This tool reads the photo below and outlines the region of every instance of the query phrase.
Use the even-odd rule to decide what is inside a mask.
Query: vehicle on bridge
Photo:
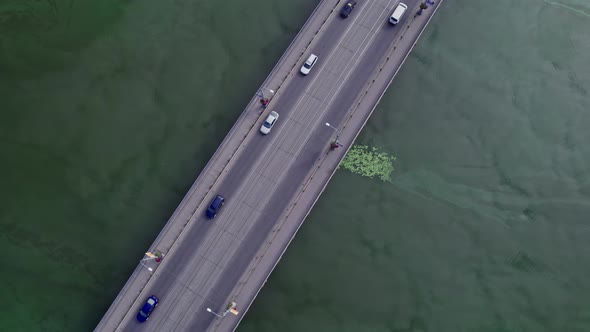
[[[140,310],[137,315],[137,320],[142,323],[148,320],[151,314],[159,302],[158,298],[154,295],[151,295],[146,301],[145,303]]]
[[[215,217],[223,205],[225,200],[223,196],[219,195],[217,195],[213,200],[208,208],[206,212],[206,216],[210,219],[216,218]]]
[[[300,70],[300,72],[304,75],[308,75],[311,70],[313,66],[314,66],[318,59],[318,56],[311,54],[302,66]]]
[[[408,7],[407,5],[403,3],[399,3],[398,5],[393,12],[389,19],[389,22],[394,25],[397,25],[403,16],[406,11]]]
[[[265,135],[269,133],[279,117],[278,113],[272,110],[263,123],[260,129],[260,132]]]
[[[356,2],[354,1],[350,1],[346,3],[341,10],[340,15],[343,18],[347,18],[350,14],[356,5]]]

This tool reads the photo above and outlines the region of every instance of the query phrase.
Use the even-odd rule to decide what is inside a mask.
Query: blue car
[[[217,195],[213,200],[208,208],[206,212],[206,216],[210,219],[214,219],[216,215],[224,204],[225,199],[221,195]]]
[[[341,9],[340,16],[343,18],[347,18],[350,14],[356,5],[356,2],[354,1],[350,1],[345,4],[345,6]]]
[[[148,320],[152,312],[158,304],[158,302],[159,302],[157,297],[153,295],[151,295],[146,301],[145,303],[137,315],[137,320],[140,322],[144,322]]]

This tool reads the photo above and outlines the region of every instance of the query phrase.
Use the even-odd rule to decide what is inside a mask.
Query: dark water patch
[[[34,76],[63,68],[77,61],[77,52],[91,43],[106,32],[123,14],[128,0],[105,0],[101,1],[81,0],[9,0],[0,4],[0,28],[3,32],[0,36],[0,68],[4,74]]]
[[[510,267],[522,272],[536,276],[550,277],[551,275],[548,268],[522,251],[518,251],[517,253],[510,257],[507,261]]]

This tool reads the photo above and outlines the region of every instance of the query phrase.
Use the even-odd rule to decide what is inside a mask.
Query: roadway
[[[223,312],[236,287],[285,213],[293,203],[294,198],[318,161],[325,154],[334,133],[325,123],[341,128],[375,75],[376,67],[390,56],[393,44],[402,32],[405,21],[411,20],[418,5],[418,0],[404,0],[409,9],[399,26],[391,26],[386,20],[399,0],[358,0],[357,5],[348,19],[338,17],[341,1],[323,26],[321,33],[291,70],[291,74],[281,87],[281,93],[274,97],[264,115],[273,109],[281,116],[268,136],[257,134],[261,122],[254,125],[242,145],[241,150],[210,191],[191,221],[174,245],[173,254],[167,256],[125,315],[117,330],[124,331],[200,331],[217,330],[220,326],[213,323],[220,319],[206,311],[207,307]],[[134,318],[144,299],[151,294],[157,295],[161,302],[147,323],[139,324]],[[227,202],[214,220],[207,219],[203,213],[210,200],[217,194],[223,195]],[[311,52],[319,56],[318,62],[307,77],[296,73],[304,60]]]

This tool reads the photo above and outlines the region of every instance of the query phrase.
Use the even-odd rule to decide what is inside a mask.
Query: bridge
[[[397,26],[388,23],[388,19],[399,0],[359,0],[348,19],[340,18],[339,13],[346,0],[322,0],[240,116],[186,195],[97,326],[96,331],[233,331],[238,325],[288,246],[373,111],[442,1],[429,1],[428,8],[418,15],[420,0],[403,0],[409,8]],[[147,323],[140,323],[134,318],[149,295],[156,295],[160,302]],[[205,211],[213,198],[219,194],[225,197],[225,205],[214,220],[206,218]],[[279,113],[280,117],[268,135],[261,135],[258,128],[271,110]],[[311,53],[318,55],[318,61],[306,77],[299,73],[300,66]],[[341,147],[332,149],[336,137]],[[397,109],[389,111],[404,112],[412,110]]]

